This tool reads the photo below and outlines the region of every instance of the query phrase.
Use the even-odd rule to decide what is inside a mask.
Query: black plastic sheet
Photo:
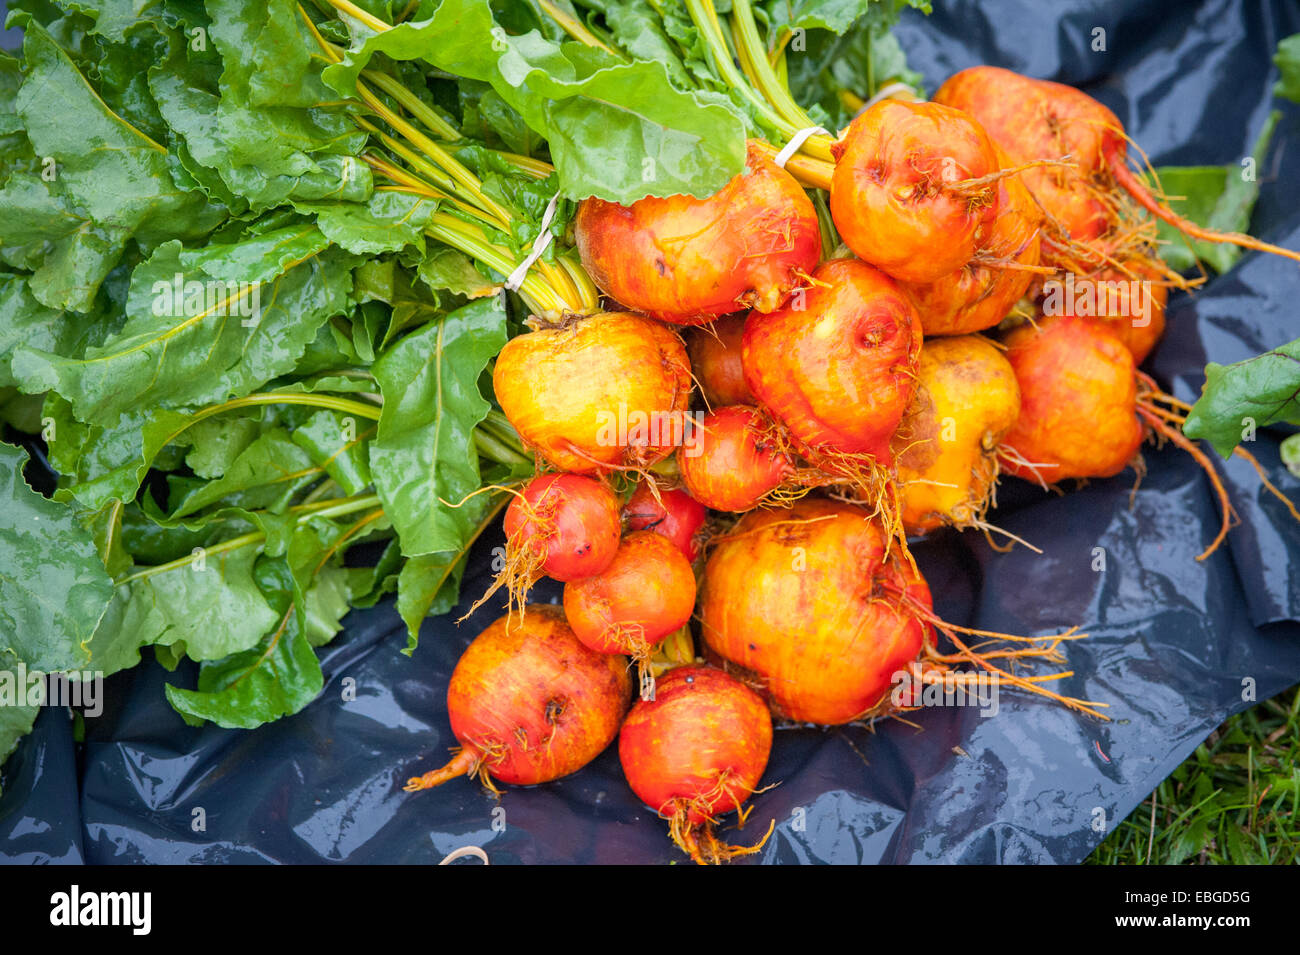
[[[995,554],[977,534],[943,533],[916,548],[941,616],[1005,632],[1040,633],[1079,623],[1092,637],[1069,647],[1070,678],[1060,691],[1112,704],[1105,724],[1005,690],[993,719],[970,707],[926,710],[916,723],[779,732],[764,783],[780,784],[754,797],[752,822],[735,840],[755,839],[773,818],[777,829],[758,862],[1076,863],[1082,859],[1227,716],[1300,681],[1300,532],[1243,461],[1221,465],[1243,523],[1211,560],[1195,560],[1220,523],[1207,479],[1187,454],[1169,448],[1145,453],[1149,470],[1131,504],[1132,472],[1058,497],[1018,481],[1004,480],[996,522],[1044,550]],[[412,796],[399,791],[405,778],[441,763],[452,744],[443,699],[448,675],[465,644],[497,614],[487,607],[458,628],[453,615],[427,621],[414,659],[400,655],[406,634],[391,604],[348,616],[346,632],[325,651],[326,690],[301,714],[251,732],[188,728],[164,701],[163,683],[194,678],[149,663],[108,680],[106,709],[75,745],[67,712],[48,709],[7,766],[0,808],[0,860],[18,862],[275,862],[432,863],[464,844],[482,845],[495,863],[657,863],[685,860],[668,842],[665,826],[628,791],[612,749],[579,774],[546,786],[509,790],[498,802],[469,780]],[[1290,2],[936,1],[933,17],[906,15],[897,35],[930,90],[955,70],[983,61],[1078,85],[1110,105],[1156,164],[1226,164],[1248,154],[1270,108],[1285,109],[1267,162],[1253,230],[1269,241],[1300,248],[1300,216],[1293,190],[1300,177],[1300,110],[1272,100],[1268,64],[1279,39],[1300,30],[1300,5]],[[1171,301],[1168,335],[1146,367],[1175,395],[1197,397],[1207,356],[1226,363],[1300,336],[1300,268],[1280,259],[1252,255],[1196,295]],[[1300,483],[1278,465],[1278,432],[1261,431],[1253,448],[1284,492],[1300,496]],[[463,589],[471,597],[485,589],[497,535],[475,548]],[[1105,53],[1091,49],[1097,27],[1105,30]],[[555,599],[560,588],[543,584],[535,595]]]

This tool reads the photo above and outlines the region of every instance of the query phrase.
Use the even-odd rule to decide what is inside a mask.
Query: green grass
[[[1227,720],[1140,806],[1090,855],[1085,864],[1121,865],[1142,864],[1300,864],[1300,690],[1299,686]]]

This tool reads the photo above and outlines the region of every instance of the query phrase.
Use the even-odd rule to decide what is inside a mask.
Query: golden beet
[[[877,269],[859,260],[841,259],[824,262],[813,275],[813,288],[797,295],[788,307],[767,315],[751,314],[746,324],[742,352],[746,379],[753,393],[813,455],[822,450],[853,454],[863,453],[887,461],[889,441],[909,403],[915,387],[914,371],[921,342],[921,327],[914,308],[894,281]]]
[[[1145,434],[1137,412],[1137,379],[1132,355],[1103,320],[1066,315],[1040,318],[1036,327],[1028,324],[1012,331],[1006,338],[1007,358],[1015,371],[1021,394],[1021,411],[1016,423],[1003,440],[1014,453],[1003,460],[1009,472],[1025,479],[1053,483],[1069,478],[1111,477],[1132,463]]]
[[[894,547],[885,557],[885,535],[865,509],[833,500],[803,499],[787,509],[764,509],[748,512],[729,533],[716,538],[705,568],[699,611],[703,638],[713,655],[747,672],[766,695],[775,715],[798,722],[841,724],[861,718],[886,702],[894,676],[919,655],[926,627],[912,604],[930,610],[929,588]]]
[[[631,683],[625,659],[596,652],[583,645],[570,629],[559,606],[532,605],[523,621],[499,618],[470,643],[454,669],[446,694],[452,731],[463,747],[447,766],[408,781],[407,792],[430,788],[462,775],[479,775],[486,785],[490,777],[509,784],[539,784],[576,772],[602,752],[615,738],[629,702]]]
[[[882,100],[856,117],[833,150],[836,160],[830,199],[831,213],[842,239],[859,257],[901,281],[920,283],[936,281],[964,266],[976,254],[978,229],[997,214],[997,181],[976,186],[972,183],[1001,170],[993,144],[977,122],[961,111],[937,104]]]
[[[780,306],[805,273],[816,267],[821,251],[821,236],[815,208],[797,181],[752,143],[747,151],[746,170],[712,196],[702,199],[684,195],[644,198],[627,207],[591,197],[581,202],[574,221],[576,242],[585,268],[602,291],[621,305],[667,322],[694,325],[750,307],[767,312]]]
[[[917,394],[895,440],[904,525],[911,532],[923,532],[944,524],[968,526],[980,521],[989,504],[998,471],[998,446],[1020,414],[1020,392],[1013,367],[995,345],[978,335],[926,340],[920,352]]]
[[[589,474],[609,469],[647,467],[671,453],[685,439],[692,382],[689,362],[683,343],[675,331],[658,322],[633,313],[602,313],[553,328],[545,328],[510,339],[498,356],[493,377],[494,391],[503,411],[528,447],[535,449],[557,469]]]

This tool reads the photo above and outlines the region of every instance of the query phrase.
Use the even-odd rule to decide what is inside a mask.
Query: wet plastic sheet
[[[1262,701],[1300,678],[1300,534],[1241,461],[1224,466],[1242,523],[1216,557],[1194,561],[1220,521],[1205,478],[1188,456],[1172,448],[1146,454],[1149,470],[1130,508],[1131,472],[1058,498],[1015,480],[1004,481],[996,521],[1045,550],[997,555],[976,535],[942,534],[917,548],[943,617],[991,629],[1029,634],[1081,623],[1093,636],[1068,650],[1074,676],[1062,692],[1112,703],[1107,725],[1004,691],[996,719],[971,708],[932,709],[918,716],[919,730],[903,724],[779,732],[765,782],[780,784],[754,798],[753,824],[738,839],[755,838],[772,818],[779,823],[762,862],[1078,862],[1229,714],[1244,708],[1243,680]],[[431,863],[463,844],[484,845],[494,862],[681,862],[660,821],[627,791],[613,750],[573,777],[533,789],[513,789],[498,803],[468,780],[409,797],[400,782],[442,761],[451,739],[443,699],[448,676],[462,648],[495,614],[485,609],[458,629],[449,617],[427,621],[414,659],[400,655],[406,637],[391,605],[350,615],[346,632],[325,653],[326,691],[300,715],[251,732],[188,728],[163,700],[163,684],[193,673],[167,674],[152,662],[109,680],[109,706],[76,747],[65,711],[47,711],[8,765],[0,812],[0,859],[7,861]],[[1110,105],[1157,164],[1230,163],[1245,155],[1271,107],[1267,65],[1279,38],[1300,30],[1300,5],[1286,2],[936,1],[933,17],[907,16],[898,37],[931,89],[954,70],[983,61],[1079,85]],[[1168,334],[1148,366],[1167,389],[1188,400],[1198,395],[1205,358],[1230,362],[1299,336],[1300,269],[1282,260],[1251,256],[1196,296],[1171,302]],[[1284,107],[1254,221],[1256,234],[1300,248],[1300,212],[1292,191],[1300,178],[1300,109]],[[1253,448],[1293,498],[1300,486],[1277,465],[1277,433],[1262,433]],[[472,556],[463,592],[482,592],[495,539],[483,541]],[[1106,53],[1090,49],[1096,27],[1106,30]],[[347,678],[355,680],[356,700],[342,699]]]

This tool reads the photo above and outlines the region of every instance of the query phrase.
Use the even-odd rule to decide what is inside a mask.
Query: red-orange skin
[[[1101,478],[1116,475],[1133,461],[1145,433],[1136,411],[1137,379],[1132,355],[1104,320],[1066,315],[1039,319],[1037,330],[1028,324],[1014,330],[1005,338],[1006,356],[1014,369],[1021,393],[1021,411],[1016,423],[1001,441],[1026,461],[1040,467],[1030,468],[1004,457],[1003,464],[1011,474],[1030,480],[1052,483],[1069,478]]]
[[[709,328],[693,328],[684,333],[693,373],[708,406],[714,408],[737,404],[752,405],[757,403],[745,380],[741,352],[745,320],[745,315],[734,315],[719,319]]]
[[[687,623],[692,615],[696,593],[695,577],[690,563],[672,541],[651,531],[639,531],[626,535],[611,564],[599,575],[566,584],[563,596],[564,612],[578,639],[593,650],[606,654],[641,653]]]
[[[969,115],[942,105],[883,100],[854,118],[841,140],[831,148],[836,160],[829,203],[837,230],[847,245],[861,258],[901,281],[919,283],[934,282],[964,266],[976,252],[978,230],[996,214],[996,184],[971,195],[952,191],[956,182],[988,176],[1000,169],[992,141]]]
[[[832,725],[848,723],[869,713],[887,698],[893,677],[920,653],[926,625],[892,591],[904,593],[928,610],[931,598],[926,583],[893,548],[885,559],[885,535],[863,508],[832,500],[804,498],[788,509],[752,510],[712,548],[704,573],[700,606],[703,638],[712,654],[751,673],[761,682],[775,716],[795,721]]]
[[[1026,77],[1001,68],[980,66],[964,70],[949,78],[935,93],[932,101],[965,111],[974,117],[1014,164],[1067,157],[1075,166],[1042,167],[1021,172],[1024,182],[1050,215],[1075,241],[1088,242],[1108,232],[1111,216],[1088,182],[1110,183],[1109,163],[1125,159],[1123,129],[1115,114],[1087,94],[1063,84]]]
[[[754,507],[770,492],[780,486],[793,469],[792,463],[773,438],[773,425],[757,409],[740,404],[717,409],[704,417],[693,442],[679,449],[677,459],[682,481],[692,496],[707,507],[722,511],[739,512]]]
[[[1075,288],[1080,291],[1088,282],[1129,282],[1132,277],[1151,283],[1145,287],[1150,298],[1143,315],[1135,317],[1128,314],[1111,314],[1107,307],[1108,303],[1105,294],[1093,294],[1098,306],[1095,316],[1104,320],[1130,351],[1137,366],[1142,363],[1162,337],[1165,327],[1165,312],[1168,296],[1168,287],[1161,283],[1161,277],[1151,265],[1138,261],[1126,263],[1131,276],[1115,268],[1104,269],[1091,276],[1078,276],[1075,280]]]
[[[682,489],[658,489],[659,500],[655,499],[648,486],[642,482],[622,510],[629,531],[651,531],[670,540],[692,564],[699,555],[701,547],[701,533],[707,519],[707,509]]]
[[[619,740],[619,757],[629,785],[642,801],[664,817],[670,817],[679,809],[687,809],[687,822],[694,826],[741,807],[756,788],[769,759],[773,733],[770,715],[761,696],[719,669],[702,666],[681,666],[659,678],[654,701],[637,701],[624,723]]]
[[[925,337],[968,334],[997,326],[1026,293],[1036,276],[1027,269],[984,264],[979,259],[1007,260],[1018,266],[1037,266],[1040,260],[1042,215],[1030,192],[1017,176],[1010,176],[998,182],[998,216],[980,227],[976,240],[976,258],[956,271],[932,283],[920,284],[904,283],[902,287],[916,307]],[[1004,168],[1012,165],[1009,160],[1003,160]]]
[[[714,195],[703,199],[688,196],[646,197],[627,207],[595,198],[582,200],[574,221],[576,242],[584,266],[597,285],[619,304],[667,322],[695,325],[750,307],[766,312],[779,307],[804,274],[814,268],[821,254],[821,236],[815,208],[797,181],[751,142],[747,150],[746,169]]]
[[[575,637],[558,606],[532,605],[523,620],[501,618],[484,630],[468,647],[454,669],[446,695],[452,731],[464,747],[479,753],[489,774],[504,783],[524,785],[542,783],[576,772],[602,752],[614,740],[628,705],[632,683],[624,660],[592,651]]]
[[[800,295],[788,307],[768,315],[752,313],[746,323],[742,352],[746,379],[753,393],[807,449],[871,454],[883,462],[888,460],[889,441],[911,399],[915,387],[914,374],[922,340],[921,325],[915,309],[894,281],[876,268],[854,259],[827,260],[812,274],[816,284],[804,294],[803,309],[798,309]]]
[[[503,411],[525,443],[558,469],[581,474],[626,467],[647,467],[672,453],[683,434],[692,386],[690,366],[683,343],[675,330],[643,316],[625,312],[596,314],[565,327],[533,331],[509,340],[498,356],[493,377],[494,391]],[[635,426],[634,415],[644,415],[663,424],[625,435],[629,440],[620,443],[617,424],[620,417]]]
[[[531,480],[521,492],[522,498],[514,498],[505,512],[504,527],[511,548],[536,548],[544,557],[541,567],[543,573],[562,582],[593,575],[605,569],[616,553],[621,535],[619,499],[606,485],[595,479],[580,475],[560,473],[542,475]]]

